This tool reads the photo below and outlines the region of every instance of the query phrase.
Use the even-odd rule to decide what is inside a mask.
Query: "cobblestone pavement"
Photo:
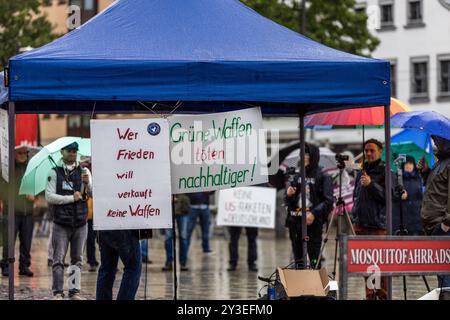
[[[290,263],[290,243],[288,239],[275,239],[272,231],[261,231],[258,240],[258,272],[248,272],[246,261],[247,252],[245,232],[241,236],[239,252],[240,259],[237,271],[233,272],[227,272],[228,260],[228,243],[224,235],[220,230],[216,231],[211,243],[213,254],[204,254],[201,249],[201,244],[199,238],[194,234],[189,254],[189,272],[178,272],[179,287],[178,294],[178,299],[257,299],[259,289],[265,284],[257,279],[257,275],[268,276],[279,266],[284,266]],[[18,276],[16,263],[15,290],[16,299],[33,300],[44,300],[51,299],[51,268],[47,267],[47,238],[34,238],[32,250],[32,268],[36,276],[31,278]],[[169,272],[161,272],[165,259],[165,254],[162,236],[157,238],[150,240],[150,257],[152,264],[144,265],[137,299],[173,299],[173,274]],[[84,299],[95,299],[96,272],[89,272],[86,264],[82,271],[82,295]],[[424,295],[427,291],[424,283],[421,277],[407,277],[408,299],[416,299]],[[349,298],[360,300],[364,298],[364,281],[360,278],[350,278],[349,283]],[[333,268],[334,240],[330,237],[325,252],[327,269],[331,273]],[[403,299],[403,283],[401,278],[393,278],[393,299]],[[8,299],[8,278],[2,277],[0,281],[0,299]],[[119,287],[123,268],[119,267],[114,289],[116,294]],[[436,278],[431,276],[427,278],[432,289],[437,286]],[[145,291],[145,283],[147,279],[147,287]]]

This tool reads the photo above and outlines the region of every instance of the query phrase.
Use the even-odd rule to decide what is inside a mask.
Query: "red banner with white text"
[[[366,273],[370,267],[375,266],[379,269],[381,273],[406,273],[441,272],[446,273],[450,272],[450,238],[446,237],[436,240],[432,240],[420,237],[420,240],[404,239],[393,240],[389,239],[370,240],[364,239],[348,239],[347,264],[347,269],[348,273]]]

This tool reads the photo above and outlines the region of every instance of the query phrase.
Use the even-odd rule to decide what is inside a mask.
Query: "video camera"
[[[349,156],[348,155],[340,154],[336,154],[335,157],[335,159],[337,163],[337,167],[340,169],[344,169],[346,166],[345,161],[347,161],[349,160]]]
[[[298,173],[296,168],[294,167],[288,167],[286,170],[285,175],[289,184],[289,186],[293,187],[297,187],[297,183],[298,184],[296,180],[297,180]]]
[[[398,182],[394,189],[396,193],[400,196],[402,195],[405,190],[403,180],[403,166],[406,162],[406,154],[398,154],[394,153],[393,155],[394,157],[394,161],[397,167],[397,178]]]

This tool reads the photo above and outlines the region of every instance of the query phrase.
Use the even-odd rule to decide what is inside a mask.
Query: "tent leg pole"
[[[306,179],[305,156],[305,134],[304,115],[301,111],[299,115],[300,123],[299,129],[300,143],[300,160],[301,164],[300,168],[301,172],[301,191],[302,209],[301,207],[302,213],[301,219],[302,225],[302,256],[303,268],[307,269],[308,264],[307,263],[307,254],[308,240],[306,218]]]
[[[175,208],[175,198],[176,197],[172,196],[172,224],[173,222],[172,230],[173,260],[173,278],[174,284],[173,288],[174,290],[173,299],[175,302],[178,298],[177,293],[178,289],[177,270],[177,263],[176,236],[176,229]]]
[[[385,126],[385,153],[386,157],[385,176],[385,193],[386,209],[387,231],[387,235],[392,235],[392,195],[391,191],[392,187],[390,158],[391,160],[391,138],[390,115],[390,104],[384,106]],[[388,277],[388,282],[387,299],[392,301],[392,277]]]
[[[15,192],[15,126],[15,102],[9,102],[8,115],[9,155],[8,163],[9,169],[8,198],[8,256],[9,278],[9,300],[14,300],[14,274],[15,250],[14,246],[15,234],[15,210],[14,206]]]

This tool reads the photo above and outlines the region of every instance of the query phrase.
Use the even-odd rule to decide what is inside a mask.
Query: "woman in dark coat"
[[[393,231],[394,235],[400,228],[400,202],[402,200],[403,216],[403,222],[408,232],[408,235],[423,235],[423,228],[420,214],[423,195],[423,183],[419,172],[416,166],[416,162],[414,158],[410,156],[406,156],[406,161],[403,165],[403,182],[406,193],[401,200],[397,197],[394,197],[393,224]]]

